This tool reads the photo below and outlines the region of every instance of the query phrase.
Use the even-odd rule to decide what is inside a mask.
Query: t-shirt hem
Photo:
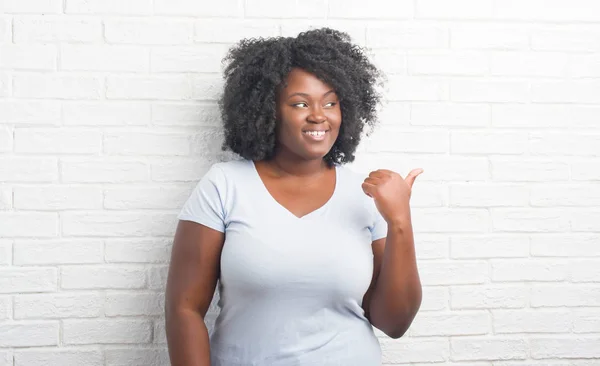
[[[225,232],[225,229],[223,225],[218,223],[212,222],[205,219],[200,219],[196,217],[188,215],[179,215],[178,218],[180,220],[187,221],[191,221],[208,227],[223,233]]]

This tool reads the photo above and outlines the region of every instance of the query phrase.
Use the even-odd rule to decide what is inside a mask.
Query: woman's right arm
[[[213,297],[220,271],[220,260],[224,239],[224,233],[190,221],[179,221],[174,240],[166,288],[165,301],[166,331],[171,366],[210,366],[210,351],[208,330],[205,324],[204,319]]]

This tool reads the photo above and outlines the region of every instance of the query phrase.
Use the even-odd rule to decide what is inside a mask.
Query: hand
[[[403,222],[410,218],[410,208],[409,203],[411,195],[412,187],[417,176],[423,173],[423,169],[413,169],[405,178],[394,172],[389,170],[381,169],[371,172],[362,185],[362,189],[368,196],[373,198],[377,208],[388,224]]]

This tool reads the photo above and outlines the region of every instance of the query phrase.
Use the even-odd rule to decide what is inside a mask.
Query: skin
[[[295,215],[301,217],[324,205],[332,195],[335,185],[335,170],[326,166],[323,158],[332,147],[339,133],[342,117],[339,101],[333,88],[306,71],[296,68],[288,75],[287,86],[277,91],[278,127],[276,152],[270,161],[255,161],[256,169],[273,198]],[[422,170],[416,169],[403,178],[397,173],[387,170],[378,170],[370,173],[362,185],[364,193],[373,198],[378,209],[388,224],[387,238],[373,241],[374,271],[371,284],[363,299],[363,307],[370,322],[392,338],[398,338],[405,333],[417,313],[422,298],[421,287],[416,262],[409,202],[412,185]],[[199,224],[180,220],[175,234],[167,282],[165,311],[167,339],[172,366],[210,366],[210,352],[208,332],[203,319],[212,300],[220,272],[220,260],[224,239],[224,234]],[[327,130],[324,140],[317,142],[304,135],[305,130]]]

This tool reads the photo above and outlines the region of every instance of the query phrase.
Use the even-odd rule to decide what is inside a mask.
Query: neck
[[[312,176],[319,175],[329,168],[323,159],[306,160],[298,157],[290,156],[282,152],[280,152],[267,162],[272,168],[276,170],[277,174],[281,176],[294,176],[307,178]]]

